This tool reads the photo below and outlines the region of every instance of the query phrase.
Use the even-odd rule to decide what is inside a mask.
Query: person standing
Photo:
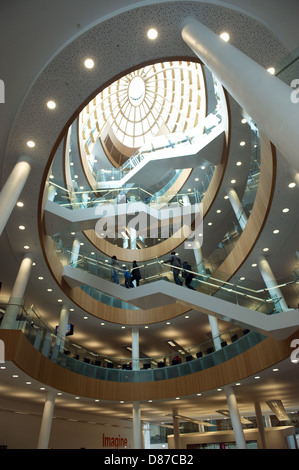
[[[133,264],[131,272],[132,278],[132,282],[135,281],[136,283],[136,288],[137,286],[138,288],[141,277],[140,271],[138,265],[136,261],[133,261]]]
[[[117,284],[119,284],[118,271],[117,273],[118,263],[116,256],[113,256],[112,259],[111,263],[112,267],[112,281]]]
[[[173,271],[174,281],[176,284],[181,286],[182,284],[182,282],[180,278],[179,279],[180,268],[182,264],[180,259],[176,254],[175,252],[172,252],[170,257],[168,261],[165,261],[169,263],[173,266]]]

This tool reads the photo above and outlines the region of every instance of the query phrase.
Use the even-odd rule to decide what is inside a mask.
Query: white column
[[[143,440],[144,446],[143,444],[144,449],[150,449],[150,424],[147,423],[143,425]]]
[[[267,260],[262,256],[258,264],[259,270],[262,276],[266,286],[269,290],[269,296],[274,300],[281,298],[279,303],[282,311],[290,310],[287,305],[280,290],[277,286],[277,283],[269,264]],[[227,193],[233,209],[243,231],[247,222],[247,217],[243,210],[241,203],[238,196],[236,192],[233,188],[230,188]]]
[[[298,157],[299,139],[298,127],[299,115],[299,107],[291,101],[293,89],[278,78],[268,73],[264,68],[213,32],[204,25],[192,18],[187,18],[182,25],[182,38],[218,79],[230,94],[251,117],[261,131],[262,130],[294,168],[299,172],[299,161]]]
[[[30,275],[32,266],[33,258],[33,254],[28,253],[24,257],[22,261],[16,278],[5,314],[1,324],[1,329],[16,329],[16,321],[19,310],[19,305],[21,305]]]
[[[56,393],[53,391],[49,391],[47,395],[44,407],[43,415],[42,420],[37,449],[48,449],[53,415],[55,402]]]
[[[0,237],[12,212],[17,202],[25,184],[29,175],[31,168],[30,163],[30,159],[27,157],[22,157],[16,164],[2,189],[0,195]]]
[[[211,315],[208,315],[210,325],[212,334],[213,341],[215,349],[216,350],[222,349],[221,348],[221,342],[220,333],[219,329],[218,322],[217,318]]]
[[[174,440],[174,445],[175,449],[179,449],[181,448],[180,441],[180,437],[179,422],[179,418],[175,416],[176,414],[177,413],[173,413],[173,422]]]
[[[236,217],[240,225],[242,230],[244,230],[247,222],[248,220],[240,201],[238,196],[236,192],[233,188],[230,188],[227,193],[228,196]]]
[[[53,360],[57,360],[58,355],[59,351],[63,353],[66,335],[69,316],[69,308],[67,305],[63,305],[63,306],[61,310],[60,317],[57,334],[53,351],[51,358]]]
[[[140,407],[140,403],[138,402],[133,402],[133,448],[136,449],[141,449],[142,447],[141,426]]]
[[[255,410],[257,425],[259,432],[261,443],[261,449],[267,449],[266,444],[265,431],[262,413],[260,403],[258,402],[254,402]]]
[[[246,449],[246,443],[243,430],[236,399],[234,391],[232,387],[226,386],[224,389],[229,409],[231,421],[235,436],[237,448],[240,449]]]
[[[286,311],[290,309],[289,308],[282,294],[281,290],[277,287],[277,283],[273,273],[268,262],[264,257],[260,257],[258,264],[260,272],[262,276],[269,293],[274,302],[278,299],[281,299],[276,303],[279,304],[282,311]]]
[[[137,327],[133,327],[132,330],[132,369],[135,370],[139,370],[140,366],[139,365],[139,330]]]
[[[72,248],[72,252],[70,258],[70,264],[74,263],[74,264],[78,261],[80,249],[80,242],[76,237],[73,242]]]
[[[50,182],[48,192],[48,200],[50,201],[54,201],[56,194],[56,187],[52,184]]]

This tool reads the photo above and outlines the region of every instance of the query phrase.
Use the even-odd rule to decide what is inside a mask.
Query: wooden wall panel
[[[0,338],[5,342],[5,360],[14,362],[17,366],[31,377],[58,390],[81,396],[106,400],[142,401],[163,399],[190,395],[203,392],[230,384],[257,373],[289,357],[292,351],[290,347],[292,339],[298,337],[299,331],[286,340],[280,341],[268,338],[244,353],[217,366],[192,374],[173,379],[150,382],[126,383],[105,381],[91,378],[72,372],[57,365],[43,356],[34,348],[21,331],[15,330],[0,330]]]

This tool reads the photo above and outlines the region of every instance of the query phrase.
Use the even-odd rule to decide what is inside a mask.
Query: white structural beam
[[[182,25],[182,38],[210,70],[231,95],[250,116],[257,126],[272,142],[294,168],[299,172],[299,160],[298,156],[299,140],[298,126],[299,118],[299,105],[292,100],[294,90],[278,78],[272,75],[260,65],[227,42],[223,41],[220,37],[204,25],[193,18],[185,19]]]

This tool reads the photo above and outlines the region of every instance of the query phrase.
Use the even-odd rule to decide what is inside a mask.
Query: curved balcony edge
[[[53,362],[38,352],[21,331],[17,330],[0,330],[0,338],[5,344],[5,361],[11,361],[24,372],[34,379],[57,390],[89,398],[95,398],[110,401],[124,400],[129,402],[168,399],[178,396],[188,396],[230,384],[244,379],[278,363],[290,357],[292,352],[291,345],[292,338],[295,338],[299,331],[286,340],[280,341],[270,338],[264,339],[240,354],[224,362],[203,370],[173,378],[143,382],[131,382],[111,381],[85,376],[69,370]],[[184,364],[176,366],[171,366],[167,369],[179,370]],[[129,371],[119,371],[126,375]],[[144,374],[151,371],[138,371]]]

